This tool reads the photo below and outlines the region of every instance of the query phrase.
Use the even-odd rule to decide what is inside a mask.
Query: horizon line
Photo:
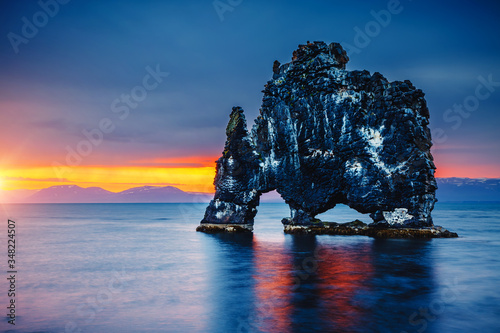
[[[198,194],[212,194],[216,191],[209,192],[197,191],[187,191],[183,190],[176,186],[170,185],[157,185],[137,184],[137,186],[133,186],[129,188],[119,191],[114,191],[108,190],[100,186],[95,186],[83,187],[79,185],[72,183],[74,184],[68,184],[54,185],[46,187],[39,188],[33,189],[26,188],[12,189],[7,190],[0,188],[0,191],[6,192],[17,191],[38,191],[42,190],[56,187],[69,186],[75,186],[83,189],[94,188],[99,188],[106,191],[113,193],[118,193],[126,191],[134,188],[149,187],[164,188],[169,187],[177,189],[185,193]],[[482,180],[489,180],[500,179],[500,177],[480,177],[476,178],[464,177],[435,177],[435,179],[459,179]],[[182,185],[181,183],[177,185]]]

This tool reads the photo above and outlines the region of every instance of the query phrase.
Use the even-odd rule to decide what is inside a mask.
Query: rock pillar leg
[[[217,162],[217,168],[215,180],[216,193],[206,210],[205,215],[196,231],[211,232],[230,231],[228,232],[252,231],[254,218],[257,212],[256,207],[259,203],[260,192],[256,188],[255,181],[259,172],[258,154],[256,153],[247,131],[245,117],[241,108],[235,107],[231,114],[229,123],[226,130],[227,139],[223,155]]]

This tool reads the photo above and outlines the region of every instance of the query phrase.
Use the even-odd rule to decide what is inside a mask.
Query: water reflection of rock
[[[253,233],[221,233],[217,234],[206,235],[207,241],[207,270],[210,274],[206,277],[211,290],[207,305],[211,307],[207,318],[202,318],[207,324],[207,332],[223,332],[236,331],[238,326],[253,309],[254,291],[254,259],[255,254]]]
[[[435,278],[435,265],[432,252],[432,241],[426,240],[375,240],[371,246],[374,269],[374,274],[370,281],[370,287],[372,291],[368,296],[366,302],[372,306],[370,326],[374,331],[421,332],[432,332],[431,328],[437,317],[432,314],[427,313],[434,300],[437,289]],[[387,331],[387,327],[392,328]]]
[[[285,242],[262,242],[250,234],[233,235],[221,234],[209,236],[217,238],[219,247],[212,278],[214,286],[214,317],[220,322],[213,324],[214,330],[230,328],[240,332],[403,332],[414,332],[423,326],[422,315],[416,313],[429,306],[435,287],[433,267],[429,241],[353,239],[348,241],[343,237],[322,237],[303,235],[287,235]],[[431,325],[432,321],[428,320],[427,325]]]
[[[293,303],[294,313],[293,317],[297,327],[307,326],[311,331],[326,332],[353,332],[363,327],[362,323],[369,313],[370,309],[366,308],[363,303],[359,301],[360,296],[369,292],[369,281],[373,275],[374,267],[373,267],[369,242],[354,242],[337,246],[332,242],[328,245],[324,245],[318,242],[312,237],[294,237],[291,244],[294,255],[295,278],[296,288],[294,292]]]

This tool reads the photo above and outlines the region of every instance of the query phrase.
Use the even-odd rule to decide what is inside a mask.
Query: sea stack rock
[[[275,189],[290,207],[292,216],[282,221],[287,231],[319,225],[316,215],[333,208],[338,204],[344,204],[362,213],[369,213],[373,221],[370,228],[429,228],[433,226],[431,214],[435,201],[436,182],[434,176],[435,167],[430,150],[432,144],[429,123],[429,113],[423,92],[407,80],[390,82],[378,72],[371,74],[367,71],[350,71],[345,69],[349,58],[339,43],[312,42],[301,46],[294,52],[291,63],[282,64],[274,62],[272,79],[265,85],[262,107],[250,133],[248,132],[243,110],[238,107],[233,108],[226,131],[227,139],[222,157],[217,160],[217,171],[214,183],[216,191],[197,230],[204,231],[252,231],[260,195]]]

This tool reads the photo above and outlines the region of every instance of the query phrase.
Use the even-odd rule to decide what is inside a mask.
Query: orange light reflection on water
[[[363,309],[356,305],[355,296],[360,292],[365,292],[369,285],[367,282],[371,280],[374,273],[374,269],[371,255],[369,245],[366,244],[360,247],[341,247],[329,248],[318,251],[318,267],[317,274],[321,282],[318,286],[319,292],[324,313],[324,317],[334,319],[335,328],[341,331],[346,331],[359,327],[359,323],[363,321],[367,314],[367,309]]]
[[[255,283],[256,305],[257,303],[256,315],[258,319],[259,328],[265,331],[283,332],[287,332],[291,330],[291,325],[290,318],[292,311],[291,296],[291,291],[293,287],[292,260],[291,254],[287,252],[281,243],[277,243],[259,242],[254,236],[254,243],[255,255],[254,260],[255,272],[254,279]]]
[[[309,307],[316,307],[318,326],[339,331],[348,331],[357,327],[366,319],[368,309],[356,306],[356,296],[358,292],[365,292],[369,286],[369,280],[373,277],[374,271],[369,245],[364,243],[360,248],[352,246],[336,247],[323,247],[316,245],[315,251],[304,259],[303,254],[287,249],[284,244],[278,243],[259,242],[254,236],[254,250],[256,310],[257,319],[254,324],[259,331],[290,332],[294,330],[292,319],[297,315],[307,316]],[[315,298],[313,304],[304,304],[297,300],[311,296]],[[303,267],[313,267],[309,270]],[[302,285],[308,284],[304,289]]]

